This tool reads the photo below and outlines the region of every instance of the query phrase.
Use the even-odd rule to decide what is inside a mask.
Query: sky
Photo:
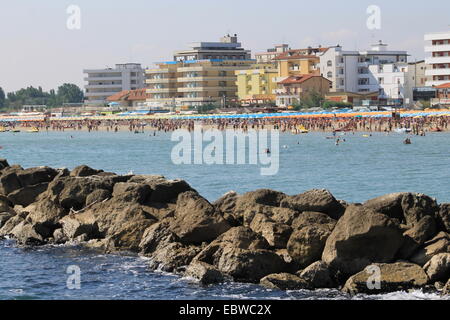
[[[154,62],[171,60],[173,51],[188,48],[189,43],[199,41],[218,41],[220,37],[228,33],[237,34],[244,47],[253,53],[264,51],[276,44],[288,43],[292,49],[319,45],[328,46],[340,44],[346,50],[364,50],[381,39],[394,50],[408,50],[411,61],[424,59],[424,33],[450,30],[450,0],[347,0],[343,1],[327,0],[310,1],[296,0],[273,1],[261,0],[111,0],[18,0],[14,1],[0,0],[0,87],[8,92],[29,86],[42,86],[44,90],[55,89],[63,83],[74,83],[83,87],[83,69],[112,67],[117,63],[137,62],[150,67]],[[370,30],[367,26],[368,15],[367,8],[373,4],[380,8],[380,30]],[[67,28],[67,21],[74,16],[66,11],[70,5],[76,5],[80,10],[80,29]]]

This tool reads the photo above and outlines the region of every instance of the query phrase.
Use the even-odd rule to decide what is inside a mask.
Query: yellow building
[[[269,100],[275,100],[275,96],[273,93],[277,86],[275,79],[278,77],[278,71],[274,65],[268,63],[266,64],[253,64],[250,69],[236,71],[235,73],[237,78],[236,84],[238,89],[237,93],[239,100],[252,100],[264,97]],[[273,99],[269,98],[273,95]]]
[[[320,60],[319,54],[327,50],[326,48],[308,48],[306,49],[301,49],[289,50],[280,54],[273,59],[277,63],[278,73],[278,77],[283,78],[293,76],[313,74],[320,74],[319,66]]]
[[[152,94],[151,98],[147,100],[148,106],[198,106],[208,104],[226,103],[226,101],[237,99],[237,93],[236,76],[235,71],[249,68],[249,66],[255,61],[251,60],[229,60],[212,59],[206,60],[175,61],[158,64],[159,68],[146,70],[146,82],[148,86],[147,93]]]

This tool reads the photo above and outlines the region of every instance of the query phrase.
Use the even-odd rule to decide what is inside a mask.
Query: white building
[[[430,54],[430,57],[426,58],[425,62],[429,67],[425,74],[431,78],[426,85],[429,86],[436,86],[444,84],[450,82],[450,31],[446,32],[426,34],[425,36],[425,40],[427,43],[425,47],[425,52]]]
[[[83,79],[88,83],[85,86],[85,104],[94,105],[104,105],[108,97],[125,90],[134,90],[144,88],[145,78],[144,70],[139,63],[128,63],[126,64],[116,64],[115,68],[99,69],[89,69],[82,71],[88,76]]]

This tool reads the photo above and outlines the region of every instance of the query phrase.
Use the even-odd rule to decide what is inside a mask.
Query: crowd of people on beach
[[[87,119],[83,120],[60,120],[28,122],[16,122],[6,123],[2,125],[13,129],[24,128],[36,128],[40,131],[54,131],[85,130],[89,132],[103,130],[110,132],[126,131],[137,133],[148,131],[170,132],[179,129],[186,129],[192,132],[196,126],[221,130],[229,129],[247,131],[251,129],[255,130],[262,129],[274,129],[282,132],[303,133],[305,130],[309,132],[389,132],[402,129],[415,135],[423,135],[427,132],[448,131],[450,116],[440,116],[438,117],[420,117],[395,119],[390,118],[276,118],[238,119],[164,119],[112,120],[108,119],[102,120]],[[300,132],[299,127],[304,131]]]

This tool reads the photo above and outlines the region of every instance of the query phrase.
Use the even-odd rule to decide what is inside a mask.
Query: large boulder
[[[439,223],[439,227],[447,232],[450,232],[450,203],[445,203],[447,204],[441,204],[438,212],[436,216],[436,217]]]
[[[144,204],[147,200],[151,194],[152,190],[148,185],[144,184],[129,182],[119,182],[114,185],[112,196],[126,202],[130,202]]]
[[[280,206],[281,202],[286,196],[285,194],[280,192],[268,189],[261,189],[254,191],[248,192],[242,195],[237,198],[234,211],[234,215],[237,220],[242,221],[244,225],[248,225],[253,219],[254,215],[261,213],[271,216],[272,209]],[[244,217],[247,215],[249,217]]]
[[[13,214],[12,214],[8,212],[1,212],[0,215],[0,229],[5,225],[8,220],[13,217]]]
[[[364,206],[373,210],[379,213],[386,215],[391,218],[396,219],[400,221],[404,220],[402,205],[402,198],[408,193],[394,193],[385,195],[369,200],[364,203]]]
[[[431,282],[442,281],[447,281],[450,277],[450,253],[442,253],[434,256],[425,264],[424,269],[430,279]]]
[[[187,277],[193,278],[203,285],[215,284],[223,282],[225,279],[225,275],[215,268],[215,267],[203,262],[196,261],[193,262],[186,268],[185,275]]]
[[[84,177],[96,175],[103,172],[103,170],[97,170],[90,167],[86,165],[81,165],[75,168],[70,172],[70,176],[75,177]]]
[[[257,214],[254,218],[250,225],[250,228],[257,233],[259,233],[266,239],[270,246],[277,248],[286,248],[287,243],[292,232],[292,229],[288,225],[275,222],[265,216],[261,214]]]
[[[295,262],[297,262],[300,268],[308,267],[312,263],[321,259],[322,253],[326,242],[331,233],[328,229],[318,225],[309,225],[293,232],[287,244],[287,249],[289,254]]]
[[[344,209],[340,202],[327,190],[323,189],[314,189],[298,195],[293,196],[289,196],[282,200],[281,207],[291,208],[291,209],[302,212],[311,211],[325,213],[334,219],[338,219],[343,215]]]
[[[37,200],[38,196],[46,191],[49,183],[45,182],[38,184],[32,185],[28,185],[24,187],[14,191],[8,195],[8,197],[14,205],[20,205],[25,207],[31,204]]]
[[[386,264],[374,264],[368,267],[364,270],[350,277],[347,281],[343,289],[344,292],[351,294],[357,294],[361,293],[374,294],[391,292],[420,288],[426,285],[429,280],[425,272],[420,266],[411,263],[399,262],[400,263]]]
[[[72,240],[77,238],[83,235],[85,240],[89,240],[100,237],[100,235],[97,222],[94,220],[93,216],[79,215],[72,215],[63,217],[60,221],[61,226],[62,224],[62,230],[64,234],[68,239]]]
[[[398,223],[384,214],[378,213],[371,209],[364,206],[351,205],[347,209],[344,215],[337,223],[332,233],[328,238],[323,252],[322,259],[325,263],[347,275],[355,274],[363,269],[368,265],[375,262],[382,263],[388,263],[393,262],[404,241],[402,233],[398,227]]]
[[[304,280],[307,284],[309,288],[315,289],[322,288],[335,288],[336,284],[333,278],[332,273],[329,268],[323,261],[317,261],[297,273],[300,278]]]
[[[15,171],[10,171],[12,172],[3,172],[0,176],[0,194],[5,196],[21,188],[22,187],[17,175]]]
[[[413,226],[417,224],[420,220],[426,216],[435,216],[439,210],[438,204],[435,199],[429,197],[423,194],[412,193],[408,193],[403,196],[402,201],[402,205],[403,213],[405,220],[406,224]]]
[[[239,196],[236,192],[232,191],[229,192],[225,194],[214,202],[212,204],[219,210],[224,214],[233,214],[233,213],[235,209],[237,200]]]
[[[13,229],[22,222],[23,222],[26,216],[27,215],[22,214],[18,214],[14,216],[9,218],[8,218],[0,228],[0,237],[10,236]]]
[[[261,285],[269,289],[280,290],[296,290],[307,289],[308,285],[306,281],[295,275],[287,273],[279,273],[275,274],[271,274],[266,276],[260,280],[260,285]]]
[[[40,245],[45,243],[45,235],[49,235],[49,231],[44,226],[40,225],[34,225],[29,222],[24,220],[14,227],[10,233],[10,235],[14,237],[19,244],[26,245]]]
[[[189,244],[200,244],[203,242],[209,242],[215,239],[220,235],[230,229],[230,225],[228,223],[223,217],[219,211],[205,199],[192,190],[179,195],[175,214],[175,218],[171,229],[179,238],[182,243]]]
[[[31,168],[22,170],[17,172],[17,176],[20,182],[23,187],[32,186],[51,182],[55,178],[58,173],[55,169],[47,167],[38,167],[36,168]]]
[[[133,176],[128,182],[145,184],[149,185],[152,190],[151,194],[148,201],[156,203],[175,203],[177,199],[180,194],[186,192],[191,191],[196,192],[186,181],[182,180],[166,180],[163,176],[147,175]]]
[[[194,257],[198,254],[201,249],[200,247],[192,246],[187,246],[177,242],[169,244],[165,246],[160,246],[150,257],[150,268],[156,270],[156,269],[168,272],[180,271],[181,268],[189,265]]]
[[[0,171],[10,166],[9,165],[9,164],[7,160],[2,158],[0,160]]]
[[[308,226],[315,225],[319,225],[327,229],[331,232],[334,228],[337,222],[337,221],[331,218],[326,214],[318,212],[304,212],[296,218],[292,223],[292,230],[298,230]]]
[[[236,281],[258,283],[260,279],[270,274],[283,272],[286,267],[285,263],[282,258],[272,251],[264,250],[249,250],[231,247],[232,246],[226,246],[223,250],[216,266],[218,270],[231,276]]]
[[[178,242],[179,240],[178,236],[170,230],[170,223],[173,219],[167,219],[156,223],[147,228],[144,233],[141,241],[139,245],[142,254],[146,255],[152,253],[160,246],[165,246],[173,242]]]
[[[440,253],[450,253],[450,235],[444,232],[440,232],[437,236],[432,239],[428,241],[411,256],[408,260],[419,265],[423,266],[434,256]]]

